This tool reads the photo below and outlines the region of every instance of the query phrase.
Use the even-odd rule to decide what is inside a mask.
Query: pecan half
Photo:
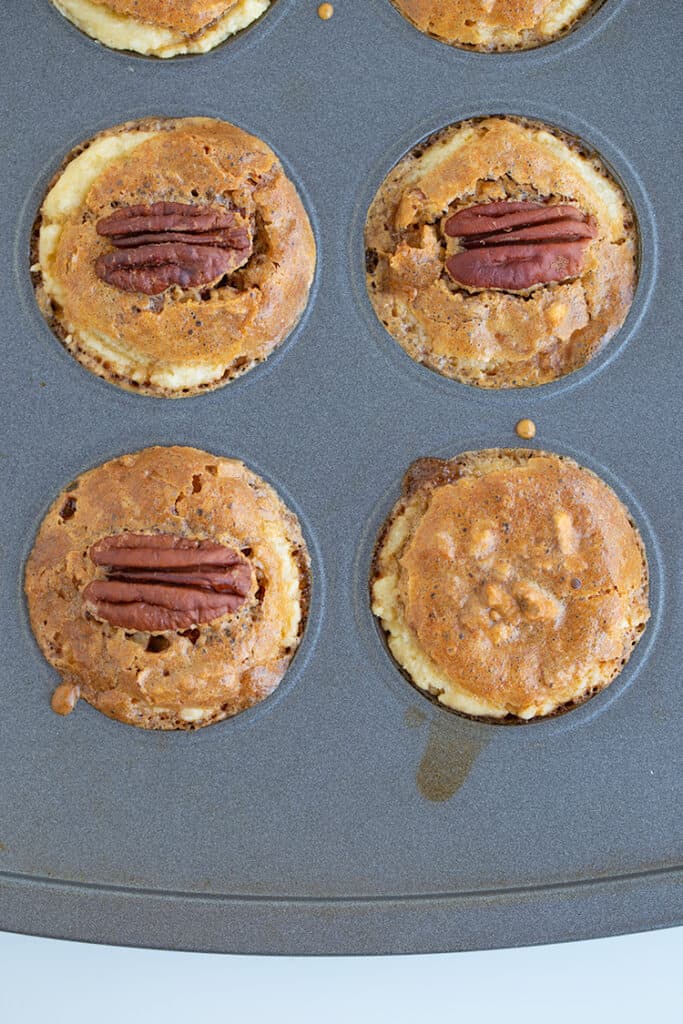
[[[459,211],[448,219],[444,226],[445,235],[459,239],[463,251],[450,255],[446,261],[446,270],[455,281],[470,287],[512,290],[525,290],[535,285],[561,281],[581,273],[586,245],[597,233],[595,226],[583,212],[571,205],[546,205],[534,202],[511,202],[504,201],[473,206]]]
[[[123,207],[97,223],[96,232],[110,240],[115,250],[98,256],[95,266],[96,275],[107,283],[127,292],[141,292],[148,295],[159,294],[175,284],[183,288],[202,287],[214,284],[223,276],[236,270],[247,261],[252,251],[252,239],[249,221],[238,211],[230,208],[160,202],[145,206]]]
[[[84,601],[93,615],[114,625],[139,632],[153,632],[187,629],[237,611],[245,602],[251,586],[252,570],[248,561],[236,550],[210,541],[189,539],[167,534],[145,535],[124,533],[102,539],[90,548],[90,557],[94,564],[106,568],[106,578],[90,582],[83,591]]]

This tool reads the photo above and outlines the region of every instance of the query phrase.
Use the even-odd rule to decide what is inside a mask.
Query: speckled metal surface
[[[678,0],[609,0],[573,34],[552,46],[525,54],[483,56],[450,49],[417,33],[386,0],[338,0],[332,20],[319,20],[315,0],[282,0],[250,31],[207,56],[164,63],[107,51],[71,27],[45,0],[6,0],[3,12],[2,228],[0,239],[5,282],[0,301],[4,384],[0,481],[3,488],[0,761],[0,928],[95,941],[235,952],[372,953],[447,950],[545,942],[672,925],[680,920],[680,800],[683,526],[680,301],[673,274],[680,266],[677,171],[673,157],[681,98],[675,79],[682,22]],[[119,725],[84,705],[66,720],[51,713],[48,696],[57,679],[33,642],[21,593],[22,567],[41,517],[58,490],[81,471],[119,453],[156,443],[185,443],[241,458],[271,481],[300,514],[315,561],[313,610],[304,645],[279,692],[256,710],[194,734],[154,734]],[[302,190],[318,237],[319,274],[306,319],[281,351],[243,379],[216,393],[176,403],[127,394],[88,375],[57,343],[37,311],[28,278],[28,237],[44,187],[69,147],[107,126],[145,114],[205,114],[232,120],[271,143]],[[569,453],[604,476],[627,502],[644,534],[652,572],[653,621],[627,669],[608,691],[563,718],[518,728],[481,725],[439,710],[409,686],[386,655],[368,608],[366,575],[376,529],[397,495],[402,472],[416,456],[519,443],[513,425],[524,415],[539,425],[534,446]],[[539,117],[578,134],[602,154],[628,190],[641,223],[642,273],[634,309],[619,337],[584,371],[538,390],[486,394],[441,378],[411,362],[375,320],[364,292],[362,230],[367,203],[393,162],[430,131],[466,116],[507,112]]]

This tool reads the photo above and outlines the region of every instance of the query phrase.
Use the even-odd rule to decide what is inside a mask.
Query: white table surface
[[[343,1024],[421,1024],[429,1014],[449,1024],[610,1024],[683,1024],[683,927],[664,931],[587,942],[513,950],[413,957],[312,959],[244,957],[174,953],[93,946],[0,933],[0,1020],[5,1024],[194,1024],[224,1021],[239,1024]]]

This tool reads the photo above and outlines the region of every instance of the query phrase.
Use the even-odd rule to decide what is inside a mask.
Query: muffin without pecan
[[[524,449],[496,449],[465,453],[449,461],[423,459],[414,464],[405,478],[403,494],[387,521],[377,546],[372,583],[372,607],[384,630],[391,653],[415,685],[454,711],[494,720],[527,721],[576,706],[610,684],[626,664],[649,619],[647,563],[643,543],[625,507],[605,482],[567,457]]]
[[[482,387],[504,388],[536,385],[557,379],[583,366],[621,328],[635,291],[637,241],[633,213],[623,193],[600,160],[560,130],[519,118],[492,117],[458,123],[437,133],[402,159],[386,178],[371,205],[365,230],[368,295],[380,320],[411,357],[445,376]]]
[[[297,519],[271,487],[239,461],[214,456],[196,449],[155,447],[112,460],[80,476],[55,500],[40,528],[25,570],[25,588],[32,628],[43,653],[63,678],[53,697],[53,708],[61,714],[71,711],[80,696],[112,719],[151,729],[195,729],[227,718],[263,700],[278,686],[299,645],[308,613],[310,561]]]
[[[391,0],[395,7],[421,31],[451,45],[486,52],[530,49],[547,44],[565,34],[592,8],[601,5],[593,0]]]
[[[53,5],[75,25],[87,34],[110,48],[164,58],[172,57],[180,54],[205,53],[254,22],[268,9],[272,0],[52,0]]]
[[[105,131],[70,154],[42,203],[33,238],[33,272],[39,306],[61,342],[88,370],[122,387],[161,397],[181,397],[222,386],[265,359],[293,329],[305,308],[315,268],[315,244],[308,217],[296,190],[268,145],[233,125],[207,118],[139,120]]]

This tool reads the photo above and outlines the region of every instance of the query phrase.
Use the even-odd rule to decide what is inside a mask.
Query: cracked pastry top
[[[51,701],[57,713],[69,713],[80,696],[112,719],[149,729],[196,729],[234,715],[260,702],[278,686],[299,644],[306,623],[309,595],[309,558],[298,521],[270,486],[240,462],[186,447],[154,448],[115,459],[79,476],[53,503],[39,530],[26,567],[25,586],[32,629],[43,653],[63,678]]]
[[[595,5],[595,0],[391,0],[395,7],[421,31],[453,46],[487,52],[529,49],[550,43],[574,27],[579,19]]]
[[[53,5],[79,29],[110,48],[163,58],[184,54],[205,53],[254,22],[268,9],[272,0],[52,0]]]
[[[510,117],[491,117],[458,123],[438,132],[403,158],[385,179],[370,207],[365,227],[367,291],[379,320],[414,360],[449,378],[481,387],[506,388],[536,385],[555,380],[583,366],[622,326],[632,302],[636,283],[637,240],[633,214],[622,191],[599,159],[570,137],[541,123]]]
[[[106,130],[71,153],[51,185],[41,207],[33,235],[32,268],[39,307],[59,339],[88,370],[121,387],[160,397],[182,397],[222,386],[267,358],[294,328],[305,308],[315,268],[315,242],[304,206],[274,153],[265,143],[230,124],[208,118],[145,119]]]
[[[385,632],[391,653],[415,685],[451,709],[470,716],[513,721],[543,717],[576,705],[608,686],[626,664],[648,621],[648,571],[643,543],[624,505],[602,480],[567,457],[525,449],[494,449],[465,453],[451,460],[421,459],[412,466],[404,481],[403,494],[386,523],[375,553],[371,605]]]

